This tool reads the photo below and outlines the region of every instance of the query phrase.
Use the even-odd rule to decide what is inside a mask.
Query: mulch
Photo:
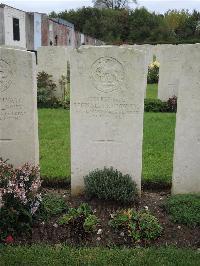
[[[99,246],[110,247],[114,245],[119,246],[133,247],[136,246],[166,246],[173,245],[177,247],[198,248],[200,247],[200,227],[190,228],[184,225],[173,223],[165,211],[163,205],[166,199],[170,195],[169,191],[144,191],[139,201],[131,205],[125,206],[111,202],[107,202],[93,199],[89,200],[83,196],[74,198],[70,197],[70,190],[56,189],[49,189],[45,188],[44,192],[58,193],[64,197],[68,206],[71,207],[78,207],[81,203],[86,202],[90,205],[97,216],[101,220],[97,230],[102,228],[102,233],[98,235],[97,232],[89,234],[85,233],[81,225],[81,221],[77,221],[75,224],[65,225],[58,225],[58,217],[54,217],[47,222],[40,222],[34,225],[31,235],[25,235],[17,238],[15,243],[20,244],[32,244],[41,243],[58,245],[61,244],[65,244],[75,246],[86,246],[90,247]],[[111,219],[110,215],[121,209],[126,209],[128,208],[133,208],[137,210],[145,208],[150,210],[159,220],[164,229],[162,234],[156,241],[134,242],[126,232],[120,231],[116,231],[109,226],[107,222]]]

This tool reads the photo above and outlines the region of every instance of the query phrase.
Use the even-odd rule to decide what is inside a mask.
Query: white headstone
[[[42,72],[43,71],[52,76],[53,81],[56,83],[57,87],[54,93],[55,97],[59,99],[63,99],[64,97],[64,87],[60,85],[60,81],[62,77],[63,76],[67,77],[67,66],[69,59],[69,54],[70,48],[54,46],[50,47],[44,46],[39,48],[38,48],[37,52],[38,64],[37,70],[38,72]]]
[[[183,59],[181,75],[179,87],[178,105],[177,116],[176,129],[175,144],[173,174],[173,186],[172,190],[173,194],[190,193],[200,192],[200,118],[200,49],[200,45],[189,45],[184,48]]]
[[[36,76],[36,72],[35,53],[12,49],[0,48],[0,157],[7,160],[15,166],[20,166],[27,162],[36,165],[39,163],[38,126],[37,111],[37,99]]]
[[[158,95],[158,99],[163,100],[161,101],[166,101],[174,96],[178,97],[178,90],[180,78],[180,66],[181,66],[180,62],[181,58],[182,46],[176,45],[172,45],[168,46],[165,46],[165,49],[162,49],[162,51],[159,56],[159,61],[160,65],[159,74]]]
[[[83,177],[95,169],[102,169],[105,167],[112,167],[119,170],[124,174],[129,174],[137,184],[139,192],[141,188],[142,150],[143,128],[144,90],[146,77],[145,62],[145,54],[138,50],[132,48],[122,47],[103,46],[99,47],[82,47],[78,50],[74,50],[71,54],[71,137],[71,178],[72,194],[75,195],[83,192],[84,188],[84,184]]]

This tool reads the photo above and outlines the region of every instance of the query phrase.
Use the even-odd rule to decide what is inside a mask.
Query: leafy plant
[[[88,215],[84,222],[83,227],[86,233],[87,232],[94,232],[96,229],[96,227],[99,222],[99,220],[96,215],[89,214],[91,215]]]
[[[177,110],[177,97],[175,96],[171,97],[173,98],[168,98],[170,99],[166,102],[162,102],[161,100],[157,99],[145,99],[144,104],[144,108],[145,112],[174,112],[174,114]]]
[[[10,235],[14,236],[23,232],[30,231],[35,215],[40,205],[42,200],[39,191],[41,183],[39,172],[39,168],[26,164],[21,167],[16,169],[11,165],[1,159],[0,160],[0,239],[4,239],[6,236]]]
[[[185,194],[181,195],[177,195],[169,197],[164,205],[164,207],[169,215],[170,215],[172,221],[176,223],[185,224],[188,226],[196,226],[200,225],[200,194]]]
[[[159,223],[158,219],[154,216],[148,211],[144,211],[144,210],[136,212],[136,211],[132,209],[127,209],[129,210],[123,210],[116,213],[113,218],[109,221],[109,225],[114,228],[117,229],[121,229],[125,230],[130,237],[135,241],[148,240],[154,240],[160,236],[162,231],[162,227]]]
[[[69,92],[68,88],[66,91],[67,79],[65,75],[61,76],[59,83],[62,89],[66,93],[65,98],[67,99],[63,99],[61,100],[56,98],[54,95],[57,86],[56,83],[52,80],[52,76],[45,72],[43,71],[38,73],[37,80],[37,97],[38,107],[43,108],[58,108],[62,107],[65,109],[69,109],[70,102],[69,99]]]
[[[167,112],[168,110],[167,103],[165,102],[160,101],[162,100],[156,99],[145,99],[144,104],[144,108],[145,112]]]
[[[62,212],[67,210],[68,208],[65,201],[62,196],[58,195],[54,193],[47,193],[49,194],[45,194],[42,198],[42,202],[38,211],[37,216],[37,217],[41,219],[48,220],[50,217],[55,216],[62,213]]]
[[[124,203],[132,202],[136,199],[138,194],[137,191],[136,185],[135,183],[129,175],[124,175],[120,172],[117,170],[112,169],[114,168],[105,168],[102,170],[98,169],[89,173],[88,175],[84,177],[85,186],[85,190],[88,197],[97,197],[98,199],[113,200]]]
[[[59,220],[59,224],[61,225],[65,225],[81,223],[81,226],[84,231],[88,233],[90,232],[94,232],[96,229],[97,224],[99,223],[99,219],[94,215],[90,206],[86,203],[82,203],[78,208],[69,208],[68,212],[62,216]]]
[[[46,107],[53,105],[56,100],[55,96],[54,98],[54,93],[56,88],[56,84],[54,83],[52,79],[52,75],[47,74],[46,72],[42,71],[43,72],[39,72],[37,76],[37,89],[38,87],[37,94],[37,99],[39,107],[45,106]]]

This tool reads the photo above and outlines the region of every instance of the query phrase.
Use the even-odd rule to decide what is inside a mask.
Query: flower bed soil
[[[92,208],[97,216],[101,221],[97,228],[102,230],[102,234],[97,235],[97,232],[89,234],[85,233],[81,225],[81,221],[77,221],[77,223],[68,225],[58,225],[57,221],[59,217],[54,217],[46,223],[42,222],[35,224],[32,230],[32,234],[30,235],[22,236],[16,239],[15,244],[22,244],[45,243],[50,244],[64,244],[76,246],[80,246],[84,245],[89,246],[113,246],[113,245],[130,247],[139,246],[164,246],[173,245],[177,247],[198,248],[200,247],[200,227],[190,228],[186,226],[172,223],[169,216],[166,213],[162,206],[166,199],[169,195],[169,191],[161,192],[153,192],[147,191],[143,192],[140,201],[134,204],[127,206],[120,205],[115,203],[96,200],[89,200],[82,196],[83,197],[70,198],[70,190],[62,190],[44,189],[44,192],[58,193],[65,197],[67,205],[70,207],[78,207],[83,202],[87,202]],[[133,208],[137,209],[148,208],[159,220],[164,229],[162,235],[157,240],[148,242],[133,242],[126,232],[113,230],[108,224],[111,215],[120,209],[126,209],[128,208]]]

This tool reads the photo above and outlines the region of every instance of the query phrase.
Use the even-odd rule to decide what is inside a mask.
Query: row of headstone
[[[72,173],[72,195],[80,194],[84,190],[83,177],[90,171],[97,168],[102,169],[104,166],[116,168],[124,173],[131,175],[137,184],[139,192],[141,191],[142,147],[143,121],[143,109],[145,82],[147,73],[146,69],[148,55],[139,49],[128,46],[124,46],[119,48],[106,46],[98,48],[88,47],[83,47],[71,54],[71,127]],[[173,67],[168,63],[165,71],[174,73],[169,74],[167,80],[165,76],[168,88],[174,84],[179,91],[174,160],[173,181],[172,191],[174,194],[183,193],[193,193],[200,192],[200,179],[199,175],[200,167],[199,163],[200,155],[200,124],[198,120],[200,113],[200,45],[196,45],[174,46],[167,46],[158,57],[171,57]]]
[[[143,127],[144,93],[146,74],[146,56],[144,52],[132,47],[119,47],[105,46],[103,47],[83,47],[71,52],[71,166],[72,171],[71,178],[73,195],[79,194],[84,190],[83,177],[96,168],[111,167],[116,168],[125,174],[130,174],[141,192],[142,149]],[[19,166],[26,162],[34,164],[39,164],[37,108],[36,68],[35,55],[29,52],[11,49],[0,48],[0,157],[8,158],[10,163]],[[178,59],[181,65],[179,75],[180,77],[177,119],[174,159],[173,184],[173,194],[200,192],[199,170],[200,148],[200,124],[198,120],[200,113],[200,45],[189,45],[183,47],[183,55]]]
[[[158,99],[165,101],[174,96],[178,97],[179,78],[180,74],[179,74],[181,63],[180,65],[179,59],[181,55],[183,45],[173,45],[169,44],[155,45],[150,45],[147,44],[143,45],[123,45],[122,47],[130,48],[134,48],[139,50],[145,52],[145,69],[148,74],[148,67],[153,61],[156,57],[160,64],[159,76],[158,93]],[[54,96],[59,99],[64,99],[64,87],[60,83],[61,77],[63,76],[67,77],[68,72],[67,69],[69,60],[70,48],[62,47],[40,47],[37,52],[38,63],[37,70],[39,72],[43,71],[51,75],[53,80],[57,86],[54,93]],[[144,96],[146,98],[146,85],[145,87]],[[145,80],[145,86],[148,80]]]

